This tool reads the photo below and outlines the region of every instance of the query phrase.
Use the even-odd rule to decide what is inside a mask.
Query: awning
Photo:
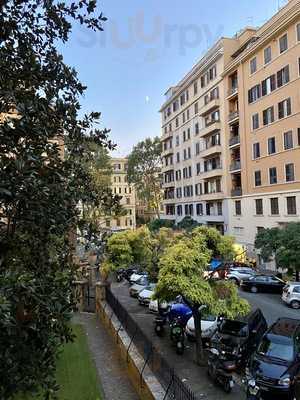
[[[218,268],[222,263],[221,261],[214,259],[212,259],[208,265],[208,266],[210,270],[214,270]]]

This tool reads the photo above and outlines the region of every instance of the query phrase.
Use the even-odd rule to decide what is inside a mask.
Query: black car
[[[233,356],[236,360],[237,366],[245,366],[247,361],[257,346],[268,327],[265,319],[260,309],[256,309],[245,316],[235,319],[237,320],[222,319],[218,325],[217,331],[213,336],[211,340],[211,347],[215,348],[224,356],[228,355],[231,360]]]
[[[274,275],[264,275],[259,275],[253,276],[242,280],[240,285],[243,290],[247,290],[253,293],[261,292],[276,293],[282,293],[283,287],[287,284],[283,280],[279,278]]]
[[[248,377],[255,380],[256,384],[260,389],[261,394],[263,398],[282,399],[300,399],[300,352],[300,321],[288,318],[280,318],[273,324],[265,334],[256,352],[253,356],[247,369],[247,373]]]

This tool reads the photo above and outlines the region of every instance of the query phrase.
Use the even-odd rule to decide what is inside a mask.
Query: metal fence
[[[106,300],[121,323],[120,329],[125,329],[131,339],[131,341],[127,351],[128,353],[133,342],[136,347],[144,359],[144,365],[140,373],[142,377],[146,364],[150,368],[165,390],[164,400],[198,400],[194,392],[185,384],[181,380],[167,361],[157,350],[150,339],[145,334],[127,311],[114,295],[109,288],[106,288]]]

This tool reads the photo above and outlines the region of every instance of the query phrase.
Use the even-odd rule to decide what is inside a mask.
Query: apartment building
[[[111,184],[112,192],[122,197],[121,204],[124,209],[126,214],[114,219],[108,218],[105,221],[107,229],[108,228],[115,231],[119,230],[134,229],[136,228],[136,199],[135,190],[133,186],[128,183],[127,176],[127,166],[128,160],[125,158],[111,158],[112,171]]]
[[[249,255],[254,254],[254,243],[257,232],[262,229],[283,225],[292,221],[300,221],[300,1],[291,0],[279,12],[258,29],[247,28],[237,36],[238,47],[232,55],[232,61],[225,67],[224,82],[226,96],[225,109],[227,121],[225,131],[227,151],[227,170],[229,186],[229,233],[235,236],[238,242],[246,246]]]
[[[225,127],[226,123],[224,82],[222,76],[225,67],[230,60],[230,56],[236,47],[236,39],[223,38],[218,41],[176,86],[170,88],[165,94],[166,100],[161,108],[162,124],[162,134],[163,182],[164,198],[163,202],[164,210],[164,218],[173,220],[177,223],[187,216],[191,216],[197,222],[214,226],[224,233],[228,231],[228,202],[226,165],[227,161],[226,154]]]

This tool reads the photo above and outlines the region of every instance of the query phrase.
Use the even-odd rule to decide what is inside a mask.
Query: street
[[[273,323],[280,317],[287,317],[291,318],[300,319],[300,310],[294,310],[287,306],[281,301],[281,296],[277,294],[254,293],[246,292],[242,290],[239,290],[240,296],[249,301],[250,305],[254,308],[260,308],[264,315],[269,325]]]

